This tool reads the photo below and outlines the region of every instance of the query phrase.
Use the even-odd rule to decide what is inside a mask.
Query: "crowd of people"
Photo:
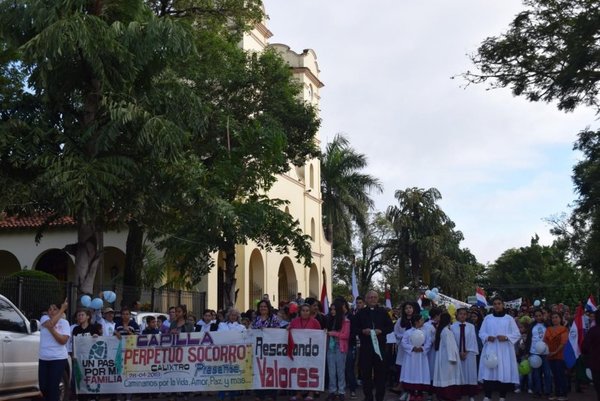
[[[400,401],[422,401],[426,400],[453,401],[466,397],[471,401],[482,391],[486,401],[496,392],[502,401],[512,392],[526,392],[537,398],[565,401],[570,391],[579,392],[594,377],[600,377],[600,326],[594,325],[599,312],[586,313],[582,356],[575,369],[566,369],[564,353],[572,323],[568,307],[561,305],[538,307],[523,305],[519,310],[507,309],[500,297],[492,298],[491,308],[444,308],[425,298],[418,302],[406,301],[397,310],[381,307],[378,292],[370,291],[363,298],[359,296],[351,307],[344,298],[336,298],[325,315],[318,300],[314,298],[298,298],[275,309],[266,295],[257,304],[255,309],[240,313],[235,307],[225,311],[206,310],[198,321],[183,304],[169,308],[168,318],[149,316],[141,329],[128,307],[122,307],[118,319],[112,307],[94,314],[85,308],[77,311],[75,324],[71,326],[61,317],[66,309],[66,303],[59,308],[53,304],[41,321],[40,372],[40,386],[46,400],[58,400],[58,378],[53,372],[65,363],[73,337],[82,335],[123,337],[127,335],[216,331],[237,331],[265,328],[325,330],[327,334],[326,387],[329,400],[344,401],[347,395],[356,400],[358,387],[361,383],[365,401],[383,401],[387,388],[399,394]],[[257,390],[254,394],[257,401],[273,400],[282,394],[273,390]],[[320,394],[296,392],[289,394],[290,401],[312,401]],[[539,366],[528,366],[532,355],[540,358]],[[593,384],[600,395],[599,380]],[[80,400],[90,400],[88,396],[79,396]],[[590,368],[593,375],[586,374],[586,367]]]

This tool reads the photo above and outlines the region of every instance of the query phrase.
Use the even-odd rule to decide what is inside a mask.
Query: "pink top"
[[[293,329],[316,329],[321,330],[321,325],[320,325],[319,321],[312,317],[309,317],[309,319],[303,319],[300,317],[295,317],[290,323],[288,327],[288,328]]]
[[[339,331],[328,331],[328,335],[332,337],[337,337],[339,341],[340,352],[345,353],[348,351],[348,347],[350,335],[350,319],[344,318],[342,329]]]

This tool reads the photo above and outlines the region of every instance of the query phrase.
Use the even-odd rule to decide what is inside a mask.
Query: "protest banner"
[[[240,332],[220,332],[125,336],[120,340],[115,337],[75,337],[73,366],[76,389],[79,394],[108,394],[133,393],[216,391],[231,391],[270,388],[324,390],[325,343],[326,335],[322,330],[293,330],[294,343],[290,358],[288,354],[288,331],[279,329],[265,329]]]

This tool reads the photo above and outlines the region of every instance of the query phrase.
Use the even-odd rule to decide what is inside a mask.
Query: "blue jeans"
[[[537,394],[542,394],[542,390],[544,395],[550,395],[552,391],[552,372],[550,368],[550,364],[545,355],[539,355],[542,360],[542,366],[538,368],[532,369],[533,382],[533,386],[532,390]],[[543,384],[543,390],[542,387],[542,382]]]
[[[554,380],[555,390],[555,394],[557,397],[566,396],[567,390],[566,367],[564,360],[549,360],[550,366]]]
[[[355,392],[358,386],[356,376],[355,370],[356,352],[356,346],[349,346],[346,358],[345,375],[346,373],[346,381],[351,392]]]
[[[39,360],[38,369],[38,377],[40,390],[44,396],[44,400],[49,401],[59,401],[60,395],[60,391],[59,387],[61,379],[68,365],[68,359],[62,359],[60,360]]]
[[[327,358],[329,378],[329,393],[343,395],[345,392],[345,370],[347,353],[342,353],[339,348],[339,344],[333,349],[327,349]]]

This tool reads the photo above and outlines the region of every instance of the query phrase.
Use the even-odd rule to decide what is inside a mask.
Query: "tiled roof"
[[[0,230],[27,229],[36,229],[42,226],[46,219],[46,216],[38,215],[24,217],[18,216],[7,216],[4,214],[0,214]],[[66,216],[68,217],[61,217],[54,220],[49,224],[49,227],[72,227],[76,224],[74,218]]]

